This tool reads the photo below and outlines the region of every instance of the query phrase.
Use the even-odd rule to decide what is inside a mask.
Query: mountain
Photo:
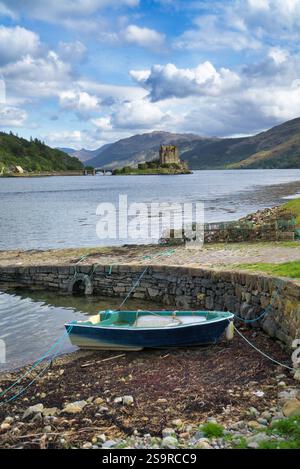
[[[19,165],[26,171],[73,171],[80,170],[84,167],[77,158],[69,156],[68,154],[56,149],[51,148],[39,140],[35,139],[29,141],[14,135],[12,133],[8,134],[0,131],[0,173],[3,168],[8,170],[12,167]]]
[[[188,162],[190,169],[204,169],[247,168],[251,169],[262,168],[300,168],[300,117],[254,136],[237,138],[205,138],[192,134],[179,134],[164,132],[155,132],[137,135],[121,140],[106,147],[102,147],[96,155],[84,163],[96,167],[113,168],[136,165],[141,162],[150,161],[157,158],[160,145],[167,144],[174,144],[178,146],[183,160]]]
[[[76,154],[76,150],[71,148],[65,147],[56,147],[55,149],[59,150],[70,155],[71,157],[75,152]]]
[[[107,148],[102,147],[100,153],[95,157],[87,161],[86,164],[95,167],[100,167],[113,169],[118,167],[122,167],[128,165],[135,165],[141,162],[150,161],[158,157],[158,154],[160,145],[176,144],[182,152],[184,150],[186,151],[192,147],[193,142],[201,140],[201,137],[193,134],[178,134],[166,132],[154,132],[137,135],[121,140],[106,147]]]
[[[60,150],[68,154],[77,158],[82,162],[84,163],[94,158],[99,155],[108,148],[111,144],[107,144],[95,150],[89,150],[82,148],[81,150],[77,150],[70,148],[57,148]]]
[[[277,126],[267,131],[251,137],[231,139],[220,139],[214,142],[198,142],[191,150],[184,153],[183,158],[189,162],[191,168],[196,169],[212,169],[235,168],[261,169],[284,168],[300,168],[300,119],[298,118]]]

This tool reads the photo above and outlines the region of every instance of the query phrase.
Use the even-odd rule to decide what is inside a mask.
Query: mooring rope
[[[5,401],[0,402],[0,407],[5,404],[9,403],[15,400],[26,392],[37,380],[39,378],[44,375],[44,374],[51,365],[52,361],[58,356],[61,351],[63,342],[61,343],[56,353],[46,365],[35,377],[35,378],[30,381],[29,384],[24,387],[18,392],[11,397],[4,400]]]
[[[136,282],[130,290],[120,305],[118,309],[120,310],[125,304],[138,285],[139,285],[142,279],[150,267],[148,264]],[[168,250],[163,252],[152,256],[148,255],[149,256],[143,256],[143,259],[147,260],[152,259],[154,259],[160,257],[169,256],[173,255],[176,251],[174,249],[172,250]]]
[[[153,255],[146,255],[138,257],[136,257],[137,260],[141,258],[144,260],[149,260],[161,257],[174,255],[173,254],[177,251],[174,249],[169,249],[169,250],[162,252],[164,253],[160,253]],[[77,272],[77,266],[81,261],[86,259],[87,258],[92,254],[90,253],[86,254],[88,255],[83,256],[75,263],[74,270],[74,277],[75,279],[77,275],[81,275]],[[92,265],[91,270],[89,274],[87,274],[90,279],[92,279],[95,274],[97,269],[97,268],[102,265],[98,263]],[[111,275],[113,270],[113,266],[118,264],[113,264],[109,266],[109,270],[108,275]]]
[[[270,311],[273,308],[275,300],[282,291],[283,288],[286,284],[286,282],[282,280],[279,280],[275,283],[277,283],[276,288],[277,290],[273,292],[270,302],[270,304],[265,309],[259,317],[252,319],[245,319],[235,314],[235,319],[246,324],[249,324],[257,322],[264,318]]]
[[[130,290],[123,301],[122,302],[119,307],[120,310],[125,304],[126,303],[133,292],[140,283],[142,279],[148,270],[150,266],[147,266],[142,273],[136,282]]]
[[[64,339],[70,334],[74,326],[72,323],[69,328],[64,332],[60,338],[56,340],[46,353],[34,361],[33,365],[26,372],[22,374],[18,380],[17,380],[4,390],[0,392],[0,407],[5,404],[13,401],[26,392],[36,381],[40,377],[44,374],[49,367],[53,359],[57,357],[61,351]],[[28,385],[27,385],[18,392],[9,398],[5,398],[4,396],[24,380],[28,376],[45,360],[49,358],[51,353],[55,351],[56,347],[57,348],[56,352],[49,363],[30,381]],[[125,298],[120,305],[119,309],[125,304],[148,270],[150,266],[148,265],[144,270]],[[159,257],[166,255],[172,255],[176,250],[167,250],[169,251],[152,256],[143,256],[144,259]],[[76,262],[74,272],[74,277],[78,275],[77,268],[77,264],[81,261],[86,259],[90,254],[88,253],[87,255],[83,256]],[[100,264],[93,264],[89,277],[93,277],[97,269]],[[111,275],[113,266],[110,266],[109,275]]]
[[[58,350],[54,356],[55,359],[60,352],[63,344],[64,339],[70,334],[73,328],[72,323],[69,328],[65,331],[59,339],[55,341],[48,351],[41,357],[35,361],[28,371],[21,375],[21,377],[7,388],[0,393],[0,399],[4,396],[11,390],[16,386],[29,375],[45,360],[50,357],[50,355],[58,346]],[[35,382],[37,378],[43,374],[50,365],[51,362],[34,378],[35,379],[31,382],[24,388],[24,392]],[[22,389],[18,394],[7,400],[5,399],[0,402],[0,406],[11,401],[15,399],[20,395],[24,393]],[[52,357],[51,361],[53,360]]]
[[[247,320],[236,315],[234,315],[234,318],[246,324],[254,323],[259,321],[265,317],[270,311],[274,306],[274,301],[282,291],[283,287],[286,285],[286,281],[279,279],[276,286],[277,290],[272,295],[273,299],[268,306],[259,317],[253,319]],[[295,371],[295,369],[278,361],[278,360],[274,359],[267,354],[261,350],[254,344],[247,339],[236,327],[237,326],[233,325],[234,329],[246,342],[249,345],[255,350],[263,356],[272,362],[291,371]]]
[[[279,360],[274,359],[261,350],[251,342],[234,326],[233,326],[235,330],[251,347],[263,356],[274,363],[291,371],[295,371],[295,369],[278,361]]]

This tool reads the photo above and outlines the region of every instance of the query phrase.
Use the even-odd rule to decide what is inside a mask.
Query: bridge
[[[83,174],[86,175],[92,175],[101,174],[105,176],[112,175],[112,171],[107,169],[101,168],[94,168],[92,169],[84,169]]]

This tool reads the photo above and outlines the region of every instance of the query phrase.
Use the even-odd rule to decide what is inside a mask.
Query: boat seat
[[[181,324],[181,321],[177,319],[173,319],[172,317],[168,316],[165,317],[161,316],[151,315],[147,315],[145,316],[139,316],[135,322],[133,327],[144,327],[148,328],[155,327],[175,327]]]
[[[193,324],[205,322],[207,321],[206,317],[202,316],[180,316],[179,314],[178,318],[182,324]]]
[[[88,320],[88,322],[89,322],[94,325],[99,324],[100,320],[100,318],[99,314],[91,316],[90,316]]]

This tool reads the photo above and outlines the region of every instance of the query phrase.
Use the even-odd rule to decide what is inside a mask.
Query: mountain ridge
[[[252,136],[223,138],[215,137],[202,137],[192,133],[175,133],[160,131],[138,134],[101,147],[97,150],[92,151],[92,158],[84,160],[85,165],[110,169],[114,169],[126,166],[135,166],[140,163],[148,162],[157,158],[160,145],[169,144],[174,144],[178,146],[181,154],[181,158],[188,163],[190,169],[245,169],[300,168],[300,118],[296,118]],[[77,156],[83,151],[88,152],[90,150],[81,150],[71,154]]]

